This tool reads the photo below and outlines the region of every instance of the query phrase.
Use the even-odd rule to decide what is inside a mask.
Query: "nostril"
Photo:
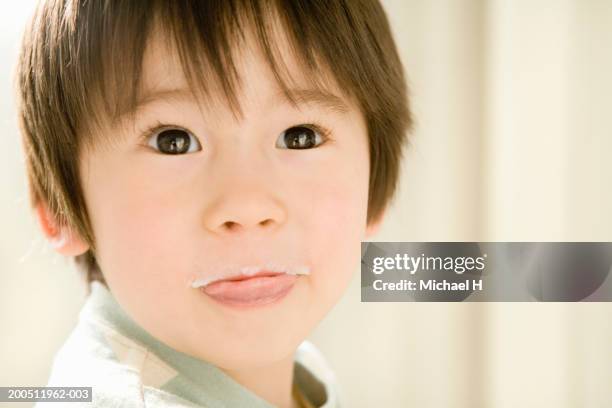
[[[226,228],[231,231],[235,229],[237,229],[238,225],[236,222],[229,221],[224,224],[226,224]]]
[[[236,231],[240,229],[242,225],[238,222],[230,221],[226,221],[223,225],[226,230],[229,231]],[[269,225],[274,223],[274,220],[270,218],[264,220],[259,222],[260,226],[265,227]]]

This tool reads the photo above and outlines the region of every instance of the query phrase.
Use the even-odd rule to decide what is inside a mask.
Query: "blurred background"
[[[406,158],[399,193],[375,241],[612,241],[612,0],[383,0],[409,77],[416,126]],[[358,269],[347,293],[310,339],[323,351],[337,374],[348,407],[612,407],[612,303],[361,303]],[[71,264],[47,247],[28,208],[24,166],[16,122],[11,79],[21,33],[34,4],[32,0],[6,3],[0,17],[0,118],[4,148],[0,150],[0,205],[2,232],[0,243],[0,386],[45,386],[53,356],[74,325],[86,292]]]

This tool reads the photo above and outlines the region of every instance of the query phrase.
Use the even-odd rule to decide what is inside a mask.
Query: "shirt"
[[[90,284],[90,292],[79,314],[77,324],[55,356],[47,386],[92,387],[92,402],[70,402],[69,407],[128,407],[132,408],[185,407],[227,408],[234,407],[273,408],[271,404],[258,396],[237,382],[215,365],[173,349],[155,338],[129,317],[106,287],[99,282],[93,280]],[[341,407],[335,375],[322,355],[310,341],[303,341],[296,351],[294,359],[294,377],[293,392],[304,407],[333,408]],[[56,407],[56,403],[39,402],[34,407]]]

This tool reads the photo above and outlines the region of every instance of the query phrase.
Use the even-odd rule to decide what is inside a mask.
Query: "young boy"
[[[89,295],[73,332],[55,358],[48,386],[93,386],[93,406],[158,407],[338,407],[340,402],[331,371],[318,351],[304,339],[340,298],[360,260],[360,242],[375,233],[395,192],[403,145],[411,123],[403,71],[382,6],[373,0],[315,2],[304,0],[264,0],[210,1],[58,0],[41,3],[25,35],[18,69],[19,111],[32,205],[45,235],[59,253],[74,258],[86,275]]]

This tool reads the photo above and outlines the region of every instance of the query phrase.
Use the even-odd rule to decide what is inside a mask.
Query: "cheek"
[[[327,305],[334,303],[340,297],[359,265],[361,249],[361,242],[364,232],[367,213],[368,179],[367,168],[360,168],[353,163],[352,172],[346,171],[349,167],[342,170],[336,168],[333,176],[328,178],[312,187],[314,192],[308,217],[309,228],[313,233],[309,240],[309,245],[314,246],[313,255],[314,269],[311,281],[318,296],[325,296]]]
[[[87,199],[92,205],[91,217],[98,247],[98,258],[108,280],[121,284],[123,278],[129,276],[130,282],[165,287],[181,283],[176,274],[177,267],[182,259],[186,259],[185,248],[180,239],[184,232],[178,229],[183,224],[177,219],[184,213],[177,210],[177,193],[176,189],[160,188],[165,182],[140,171],[140,166],[131,166],[123,172],[120,163],[111,166],[97,166],[98,171],[104,171],[104,174],[91,174],[90,178],[97,181],[96,185],[89,186],[86,193]],[[173,251],[168,251],[168,242],[173,244]],[[170,271],[174,273],[163,273]]]

